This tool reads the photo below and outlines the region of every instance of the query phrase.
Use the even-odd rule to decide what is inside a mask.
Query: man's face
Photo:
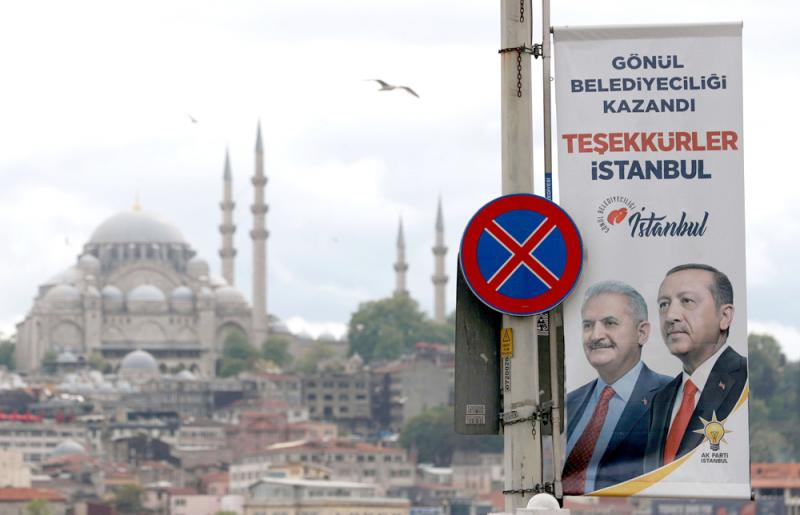
[[[658,301],[661,330],[665,343],[672,354],[678,357],[686,364],[692,364],[691,371],[713,354],[726,339],[721,333],[730,326],[733,314],[733,306],[729,304],[718,307],[711,292],[713,276],[709,271],[697,269],[687,269],[668,275],[663,281],[659,290]]]
[[[607,383],[612,383],[621,377],[639,361],[641,354],[641,347],[649,337],[650,325],[647,321],[635,323],[627,296],[610,292],[591,297],[582,308],[583,348],[588,361]]]

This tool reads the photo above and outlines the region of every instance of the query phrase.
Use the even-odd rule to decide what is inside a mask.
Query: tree
[[[117,511],[121,514],[138,514],[143,511],[142,500],[143,491],[138,485],[123,485],[116,490],[114,496],[114,504]]]
[[[95,351],[90,354],[88,359],[88,363],[91,369],[106,373],[111,368],[109,363],[103,358],[101,352]]]
[[[295,368],[298,372],[309,375],[317,372],[318,365],[336,356],[335,351],[328,345],[325,342],[317,341],[306,351],[306,353],[297,360]]]
[[[503,443],[501,436],[461,435],[454,432],[453,425],[454,414],[452,407],[440,406],[429,409],[407,422],[400,435],[400,444],[409,451],[416,450],[418,462],[432,463],[437,466],[450,466],[453,450],[471,450],[481,452],[501,452]]]
[[[780,382],[782,369],[786,362],[785,357],[782,353],[779,344],[772,336],[752,333],[748,336],[749,366],[749,376],[750,386],[754,395],[764,399],[771,397],[775,392]]]
[[[15,370],[15,359],[14,355],[15,351],[15,346],[14,342],[9,340],[5,340],[0,343],[0,365],[4,366],[9,370]]]
[[[239,331],[233,331],[227,335],[223,345],[223,353],[219,370],[218,375],[222,377],[231,377],[236,375],[243,371],[252,369],[256,363],[260,355],[259,351],[251,345],[243,333]]]
[[[41,367],[46,374],[54,374],[56,370],[57,366],[57,354],[53,349],[46,351],[42,358]]]
[[[397,295],[384,299],[362,303],[351,318],[348,330],[349,354],[358,353],[367,363],[377,359],[394,359],[413,349],[415,344],[422,341],[434,343],[452,343],[454,339],[454,326],[450,324],[439,324],[429,320],[419,308],[418,303],[406,295]]]
[[[261,353],[263,359],[270,361],[280,367],[284,367],[291,364],[293,358],[289,352],[289,347],[290,343],[288,339],[282,336],[268,336],[268,337],[262,346]]]
[[[44,499],[34,499],[26,504],[25,509],[25,515],[52,515],[52,512],[47,501]]]

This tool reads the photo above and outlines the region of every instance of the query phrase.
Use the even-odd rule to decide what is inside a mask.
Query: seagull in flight
[[[191,123],[194,124],[198,123],[197,119],[194,118],[191,114],[187,113],[186,113]]]
[[[397,85],[393,85],[386,82],[380,79],[368,79],[368,81],[374,81],[378,83],[381,87],[378,91],[391,91],[396,89],[400,89],[404,90],[415,97],[419,98],[419,96],[414,90],[407,86]]]

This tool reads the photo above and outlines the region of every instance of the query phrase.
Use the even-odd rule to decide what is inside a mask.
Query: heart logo
[[[622,207],[622,208],[612,211],[608,214],[607,219],[608,223],[612,225],[622,222],[626,217],[628,212],[626,207]]]

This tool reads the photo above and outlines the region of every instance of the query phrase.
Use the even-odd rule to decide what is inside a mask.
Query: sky
[[[6,244],[0,247],[0,331],[10,335],[30,307],[38,284],[73,264],[95,227],[114,213],[130,209],[137,195],[143,208],[173,223],[217,274],[222,173],[226,148],[230,150],[236,203],[236,284],[249,298],[251,270],[250,213],[256,123],[260,120],[264,138],[268,212],[268,309],[297,331],[341,333],[359,303],[391,295],[398,219],[404,219],[409,292],[429,314],[432,308],[434,222],[438,196],[442,196],[449,276],[447,312],[454,310],[456,252],[465,223],[481,205],[500,194],[499,36],[501,3],[482,0],[336,0],[287,0],[219,2],[178,0],[169,2],[19,2],[5,6],[0,25],[4,79],[0,104],[0,237]],[[744,157],[745,161],[749,328],[777,336],[789,358],[800,359],[800,280],[791,272],[800,259],[798,184],[791,162],[792,124],[800,115],[793,95],[800,73],[795,4],[782,0],[758,3],[741,1],[605,2],[552,0],[552,25],[744,21]],[[540,85],[534,77],[536,189],[541,194]],[[420,99],[399,91],[379,93],[372,77],[413,87]]]

